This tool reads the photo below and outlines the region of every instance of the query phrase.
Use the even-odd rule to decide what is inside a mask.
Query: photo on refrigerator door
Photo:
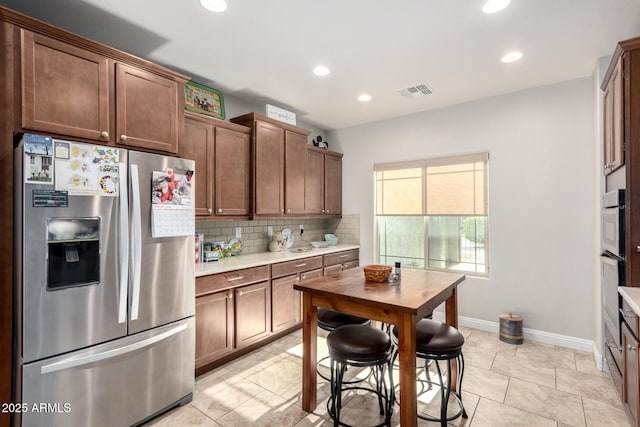
[[[192,199],[191,182],[193,174],[190,170],[185,174],[176,174],[171,168],[164,172],[158,171],[153,171],[152,191],[151,200],[153,204],[157,204],[183,206],[192,206]]]
[[[53,160],[53,146],[51,137],[37,135],[25,134],[23,140],[24,140],[25,166],[24,170],[25,178],[25,183],[42,184],[53,184],[54,169]]]

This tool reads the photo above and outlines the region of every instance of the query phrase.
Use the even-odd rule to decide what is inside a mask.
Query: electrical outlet
[[[269,225],[267,228],[267,233],[269,237],[273,236],[273,226]]]
[[[304,225],[302,224],[300,224],[299,227],[300,232],[303,232],[304,230]]]
[[[242,233],[242,228],[240,227],[236,227],[235,230],[235,235],[236,239],[241,239]]]

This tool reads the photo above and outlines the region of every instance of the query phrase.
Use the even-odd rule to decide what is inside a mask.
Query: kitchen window
[[[488,152],[460,156],[374,165],[375,177],[375,211],[378,261],[383,264],[392,264],[398,261],[407,267],[437,269],[461,272],[484,276],[488,274]]]

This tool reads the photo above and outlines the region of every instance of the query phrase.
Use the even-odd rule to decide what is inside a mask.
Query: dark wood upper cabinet
[[[258,215],[279,215],[284,214],[284,130],[269,123],[256,122],[254,133],[254,194],[255,200],[254,213]]]
[[[213,214],[214,178],[213,168],[214,166],[214,136],[212,130],[212,126],[201,121],[185,117],[184,123],[183,142],[180,146],[180,157],[193,160],[195,161],[194,179],[195,183],[194,203],[196,216],[209,216]]]
[[[21,32],[22,128],[108,142],[110,134],[109,95],[109,77],[108,58],[99,54],[23,29]]]
[[[280,217],[286,214],[299,215],[305,215],[304,200],[304,186],[306,157],[304,151],[309,132],[301,128],[286,124],[256,113],[251,113],[231,119],[230,121],[252,128],[252,160],[253,202],[252,215],[260,217]]]
[[[342,215],[342,155],[326,154],[325,157],[325,167],[324,184],[325,190],[324,194],[325,206],[325,215]]]
[[[173,80],[139,69],[120,63],[116,63],[116,114],[117,144],[172,153],[178,153],[179,130],[184,102],[183,86]]]
[[[183,137],[179,153],[180,157],[195,160],[195,208],[198,219],[213,219],[217,217],[247,217],[250,213],[250,130],[246,127],[186,111],[185,115]]]
[[[306,136],[286,130],[285,131],[285,214],[305,214],[305,186],[306,154],[307,140]]]
[[[250,212],[250,179],[251,175],[250,166],[250,138],[248,129],[241,131],[228,129],[220,127],[215,127],[215,214],[219,216],[248,216]]]
[[[139,58],[50,26],[39,23],[34,25],[29,19],[16,17],[24,22],[29,29],[20,28],[21,117],[19,123],[24,131],[33,130],[62,137],[173,154],[177,153],[182,130],[184,103],[184,87],[187,77]]]
[[[623,87],[624,83],[623,74],[623,64],[622,57],[619,57],[607,83],[604,90],[604,150],[603,154],[604,170],[605,176],[614,171],[624,164],[624,106]]]
[[[325,155],[321,150],[307,149],[306,156],[305,191],[305,210],[308,215],[320,215],[324,214],[324,161]]]
[[[305,208],[308,215],[319,215],[341,216],[342,212],[342,154],[311,147],[307,147],[307,165],[305,183]]]

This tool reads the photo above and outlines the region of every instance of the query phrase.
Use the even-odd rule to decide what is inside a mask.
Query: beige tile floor
[[[455,420],[449,425],[481,427],[517,426],[592,427],[629,426],[610,376],[597,370],[592,354],[528,341],[518,346],[501,342],[497,334],[461,327],[466,339],[463,349],[466,365],[462,387],[463,399],[469,418]],[[320,379],[318,389],[318,407],[314,413],[306,413],[301,408],[300,396],[301,382],[301,331],[297,331],[230,363],[197,378],[192,403],[175,409],[147,424],[157,427],[201,426],[206,427],[290,426],[303,427],[329,426],[333,424],[325,408],[329,390],[327,382]],[[352,392],[344,398],[343,418],[346,422],[360,426],[373,425],[379,422],[377,414],[377,401],[366,394]],[[419,410],[434,414],[430,409],[439,405],[436,388],[421,395]],[[319,355],[325,353],[324,338],[319,338]],[[396,407],[391,425],[400,425]],[[420,420],[418,425],[435,426],[439,424]],[[452,410],[458,409],[453,402]]]

